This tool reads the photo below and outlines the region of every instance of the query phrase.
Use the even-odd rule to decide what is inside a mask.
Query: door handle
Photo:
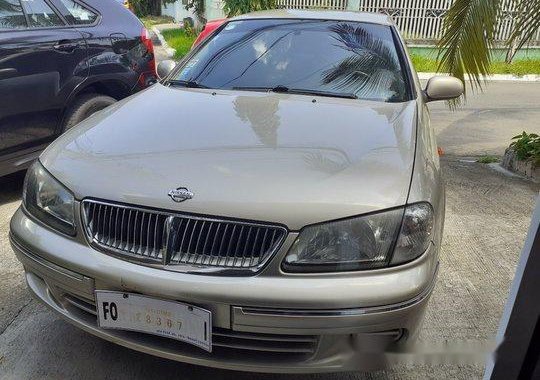
[[[7,68],[3,69],[0,69],[0,79],[6,79],[14,76],[17,74],[18,70],[14,68]]]
[[[78,46],[78,44],[67,40],[62,40],[53,46],[53,49],[62,52],[68,53],[72,53]]]

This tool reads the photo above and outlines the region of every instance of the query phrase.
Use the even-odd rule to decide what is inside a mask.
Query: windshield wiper
[[[330,97],[344,98],[353,99],[358,99],[357,95],[350,93],[345,93],[326,91],[322,90],[302,89],[291,88],[281,85],[273,87],[233,87],[233,90],[256,91],[265,91],[279,93],[284,93],[306,95],[310,95]]]
[[[187,80],[170,80],[166,82],[170,85],[177,86],[179,86],[189,88],[209,88],[206,86],[202,85],[195,81]]]

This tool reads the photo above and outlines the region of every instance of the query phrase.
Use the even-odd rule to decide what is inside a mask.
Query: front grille
[[[82,205],[84,229],[90,241],[102,249],[118,254],[126,255],[133,259],[143,262],[160,263],[171,268],[184,266],[224,268],[255,268],[260,266],[279,248],[288,233],[284,227],[255,223],[190,216],[97,201],[85,200]]]
[[[104,247],[147,259],[161,262],[163,258],[164,238],[164,228],[168,215],[135,209],[85,201],[83,206],[87,233],[96,242]]]
[[[294,335],[270,334],[239,332],[226,329],[213,328],[212,345],[215,347],[224,347],[229,349],[233,349],[255,351],[294,354],[314,354],[318,340],[317,336],[309,335]]]

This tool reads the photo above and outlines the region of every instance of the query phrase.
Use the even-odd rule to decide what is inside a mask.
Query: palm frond
[[[353,53],[331,68],[325,71],[323,75],[323,83],[339,89],[355,88],[355,93],[364,95],[375,93],[382,88],[391,88],[397,85],[401,79],[397,74],[401,69],[399,63],[391,50],[383,40],[374,36],[361,26],[356,26],[346,23],[340,23],[329,28],[336,34],[332,37],[337,41],[337,46]]]
[[[439,43],[439,71],[447,72],[463,81],[466,73],[474,86],[482,87],[482,77],[489,74],[491,59],[491,52],[501,0],[456,0],[445,15],[443,27],[443,35]]]
[[[518,1],[517,8],[517,12],[518,16],[517,21],[513,28],[512,34],[508,42],[509,47],[510,46],[517,41],[517,49],[521,48],[533,38],[540,28],[540,0],[515,0]]]

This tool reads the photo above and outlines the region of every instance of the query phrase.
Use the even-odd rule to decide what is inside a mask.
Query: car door
[[[64,17],[46,0],[0,0],[0,159],[19,153],[41,148],[56,137],[60,131],[61,118],[68,98],[74,88],[84,80],[88,74],[86,45],[82,35],[74,28],[68,25]]]

